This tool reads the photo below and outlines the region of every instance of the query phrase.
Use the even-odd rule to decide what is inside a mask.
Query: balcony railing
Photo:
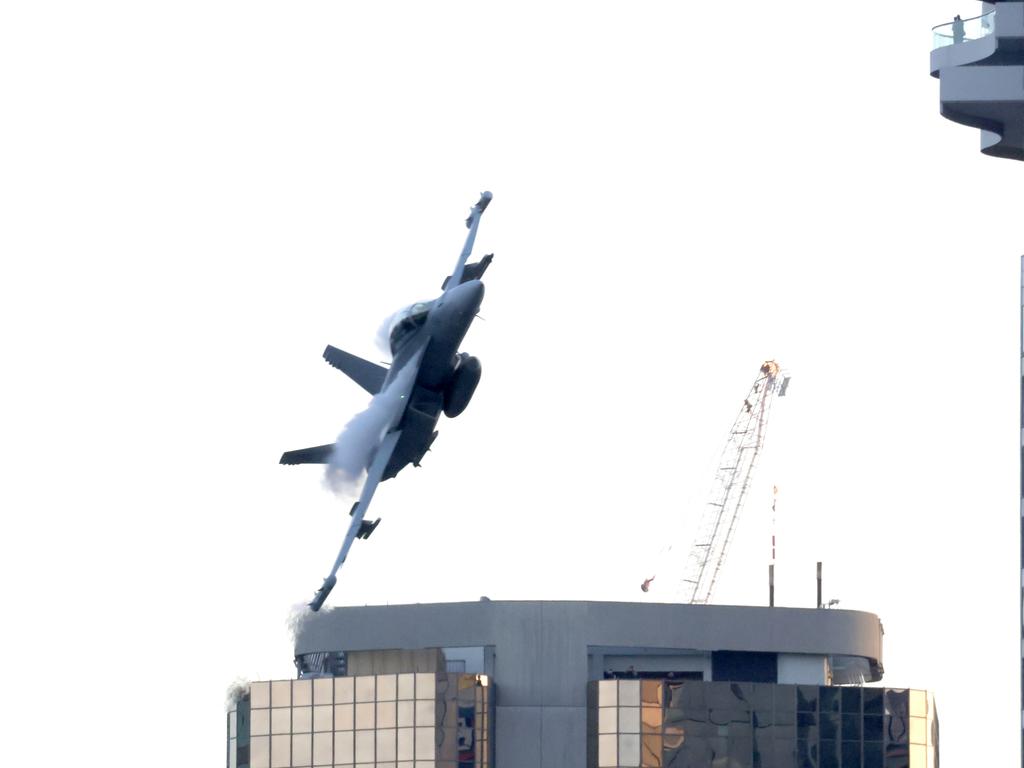
[[[933,50],[971,40],[977,40],[992,34],[994,31],[996,10],[985,14],[967,19],[958,20],[933,27]]]

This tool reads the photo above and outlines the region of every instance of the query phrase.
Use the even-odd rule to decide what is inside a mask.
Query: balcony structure
[[[984,2],[982,14],[966,19],[958,19],[933,28],[933,46],[930,63],[931,74],[940,79],[940,112],[946,119],[981,130],[981,152],[992,156],[1024,160],[1024,2]]]

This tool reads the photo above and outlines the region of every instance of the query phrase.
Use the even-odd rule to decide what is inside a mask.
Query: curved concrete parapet
[[[695,652],[730,651],[864,659],[868,682],[882,678],[882,627],[877,615],[857,611],[762,607],[568,601],[485,601],[478,602],[352,607],[340,607],[308,615],[296,630],[295,656],[317,652],[476,646],[493,646],[498,649],[499,666],[517,669],[548,664],[556,677],[575,669],[581,681],[586,679],[587,648],[656,649],[687,649]],[[574,694],[582,697],[582,687],[577,687]]]
[[[982,130],[981,152],[993,156],[1024,160],[1024,2],[998,2],[994,10],[981,16],[966,20],[957,28],[955,42],[945,39],[952,35],[952,24],[941,25],[934,32],[937,42],[930,59],[931,74],[940,79],[940,112],[946,119]]]
[[[996,53],[997,45],[997,39],[993,34],[974,40],[967,40],[962,43],[935,48],[930,53],[930,72],[933,77],[939,78],[941,70],[953,67],[975,64],[990,58]]]

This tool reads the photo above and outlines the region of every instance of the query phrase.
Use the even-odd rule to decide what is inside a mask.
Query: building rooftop
[[[882,625],[877,615],[858,611],[790,608],[579,601],[481,601],[470,602],[334,608],[307,615],[296,631],[295,656],[334,651],[348,652],[390,649],[497,647],[493,669],[484,670],[509,683],[522,668],[551,665],[550,674],[538,676],[555,684],[559,677],[598,679],[606,656],[627,657],[636,662],[667,665],[669,656],[708,654],[714,652],[745,652],[828,658],[836,682],[873,682],[882,679]]]

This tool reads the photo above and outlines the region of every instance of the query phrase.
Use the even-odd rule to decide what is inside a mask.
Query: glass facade
[[[228,768],[453,768],[487,768],[492,765],[493,691],[485,674],[407,673],[255,682],[228,713]]]
[[[719,765],[739,768],[935,768],[938,763],[938,723],[930,694],[920,690],[757,683],[650,680],[603,680],[590,683],[588,717],[588,767],[593,768],[705,768]]]

